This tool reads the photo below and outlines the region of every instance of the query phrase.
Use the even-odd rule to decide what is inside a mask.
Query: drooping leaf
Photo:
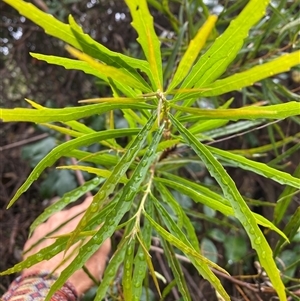
[[[11,207],[21,194],[25,192],[30,186],[40,175],[44,170],[46,168],[53,165],[53,163],[66,154],[67,154],[72,150],[77,148],[81,146],[86,146],[100,141],[101,140],[109,139],[113,137],[120,137],[128,135],[134,135],[138,133],[138,130],[119,129],[121,130],[110,130],[88,134],[66,142],[56,147],[39,162],[34,169],[30,174],[22,185],[17,191],[12,199],[9,203],[7,207]]]
[[[171,121],[189,145],[190,145],[205,164],[212,177],[214,177],[222,189],[225,197],[230,201],[234,214],[240,221],[247,233],[251,241],[252,248],[256,250],[261,264],[266,271],[273,285],[276,290],[280,300],[282,301],[286,300],[285,288],[276,265],[273,258],[273,252],[265,237],[258,226],[254,216],[237,189],[234,182],[227,173],[223,166],[219,163],[208,149],[199,141],[171,115],[169,115]]]
[[[155,178],[155,181],[163,184],[188,196],[196,202],[202,203],[212,209],[220,212],[226,216],[234,216],[234,212],[228,200],[220,195],[201,185],[187,180],[169,173],[163,173],[170,179],[159,178]],[[257,223],[276,232],[287,241],[289,240],[284,233],[279,229],[271,222],[264,217],[254,212],[253,214]]]
[[[151,129],[155,121],[156,115],[154,114],[149,120],[148,122],[138,134],[135,139],[130,145],[118,163],[114,168],[111,174],[94,197],[91,206],[89,207],[77,226],[74,230],[72,236],[69,241],[68,245],[72,245],[72,242],[76,237],[82,230],[88,222],[88,220],[92,217],[94,213],[98,211],[107,198],[114,190],[116,186],[120,181],[131,164],[134,160],[138,152],[143,145],[145,141],[147,136]]]
[[[146,217],[158,233],[160,235],[170,243],[175,246],[183,252],[189,257],[191,261],[196,260],[202,261],[202,265],[198,264],[197,265],[198,270],[205,279],[209,280],[209,281],[221,295],[226,301],[230,301],[230,298],[221,284],[220,280],[215,276],[209,268],[209,266],[213,267],[217,269],[221,269],[219,266],[213,263],[196,251],[188,244],[182,241],[167,231],[163,228],[156,222],[145,212]],[[223,272],[227,273],[226,271],[222,269]]]
[[[102,182],[105,180],[97,177],[93,179],[89,181],[88,181],[79,187],[71,191],[64,194],[62,198],[49,206],[34,220],[30,227],[30,231],[29,236],[30,236],[37,226],[44,222],[46,220],[52,215],[55,213],[60,211],[73,202],[77,200],[87,192],[90,191],[96,187]]]
[[[156,156],[156,152],[155,151],[163,133],[164,125],[163,123],[162,125],[153,137],[149,150],[143,157],[134,171],[130,179],[118,197],[116,205],[107,215],[103,226],[99,229],[87,243],[79,249],[79,253],[69,266],[63,271],[57,280],[52,286],[45,300],[45,301],[49,301],[54,292],[58,290],[75,271],[81,268],[86,261],[99,247],[103,243],[105,239],[109,238],[113,233],[126,212],[130,209],[132,203],[139,189],[149,170],[149,168]],[[90,217],[99,209],[98,205],[99,201],[103,201],[103,197],[106,198],[106,193],[110,193],[115,183],[108,179],[103,186],[106,190],[100,190],[101,195],[96,198],[96,196],[75,230],[69,239],[68,244],[69,244],[75,240],[87,223],[86,217]],[[120,165],[127,164],[134,159],[136,154],[139,150],[140,144],[151,129],[155,119],[155,115],[154,114],[150,121],[141,132],[136,136],[136,142],[133,142],[132,147],[123,158],[127,160],[120,160]],[[122,170],[119,170],[113,180],[114,180],[121,176],[125,173],[126,169]]]

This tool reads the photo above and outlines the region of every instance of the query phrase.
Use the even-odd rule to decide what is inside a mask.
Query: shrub
[[[289,99],[286,103],[274,96],[276,103],[260,96],[258,88],[253,84],[288,70],[299,63],[299,51],[284,53],[277,48],[265,49],[266,54],[258,60],[255,55],[261,44],[256,40],[264,29],[262,19],[268,7],[268,1],[251,0],[244,8],[239,0],[235,8],[242,10],[219,36],[216,30],[217,16],[208,14],[207,8],[202,4],[204,23],[199,26],[180,23],[170,11],[165,2],[148,1],[166,14],[178,36],[169,56],[161,53],[161,43],[154,29],[153,18],[150,13],[145,0],[126,0],[132,19],[132,25],[138,33],[138,41],[146,59],[134,58],[109,50],[84,33],[70,15],[68,25],[41,11],[33,5],[20,0],[3,0],[40,26],[49,34],[67,43],[66,49],[76,59],[31,53],[34,58],[70,69],[76,69],[95,76],[110,86],[113,96],[81,101],[83,106],[54,109],[43,107],[31,100],[27,100],[33,108],[0,109],[3,122],[34,122],[72,137],[70,141],[62,142],[47,154],[36,166],[10,202],[8,208],[24,193],[46,168],[53,165],[60,157],[74,157],[83,162],[93,163],[95,167],[85,165],[63,166],[59,168],[79,170],[95,175],[94,179],[65,194],[59,202],[47,208],[32,224],[31,231],[55,212],[75,201],[86,192],[97,188],[93,201],[75,230],[70,236],[57,238],[56,242],[24,261],[5,271],[1,275],[17,272],[46,258],[67,249],[82,237],[83,232],[93,237],[79,248],[79,254],[63,272],[52,287],[46,300],[97,250],[104,240],[112,236],[116,229],[124,229],[124,234],[107,268],[102,281],[97,290],[95,301],[103,299],[121,264],[125,262],[122,284],[124,300],[141,300],[144,278],[150,273],[159,294],[166,295],[175,283],[184,300],[192,300],[176,253],[182,252],[202,276],[209,281],[224,300],[231,300],[212,268],[227,273],[223,268],[202,254],[195,228],[187,208],[180,203],[184,196],[230,218],[245,231],[280,300],[286,300],[285,286],[275,262],[272,249],[261,230],[260,225],[279,234],[275,256],[286,241],[292,240],[299,226],[299,209],[295,213],[283,232],[277,226],[287,209],[287,205],[278,199],[273,222],[252,211],[226,170],[230,166],[255,173],[285,186],[281,199],[289,199],[300,187],[299,179],[284,171],[255,159],[256,155],[294,140],[291,136],[256,149],[228,151],[208,145],[208,141],[224,136],[224,132],[233,134],[242,133],[243,129],[291,117],[298,123],[299,103],[293,100],[292,92],[284,90]],[[149,253],[152,235],[158,236],[175,280],[161,294],[159,284]],[[179,172],[182,166],[192,166],[197,169],[205,167],[220,189],[214,192],[205,183],[189,179],[186,175]],[[84,119],[90,115],[106,115],[110,120],[108,129],[101,131],[96,131],[84,124]],[[250,104],[237,108],[229,108],[235,100],[226,93],[242,90]],[[121,110],[128,127],[114,128],[114,110]],[[81,149],[97,143],[102,152],[94,153]],[[194,37],[182,48],[187,30]],[[198,108],[204,100],[213,104],[214,108]],[[173,156],[180,150],[186,150],[186,156]],[[176,67],[176,56],[181,59]],[[99,230],[95,230],[99,224],[104,224]],[[236,62],[234,69],[229,65]],[[273,81],[267,80],[266,87]]]

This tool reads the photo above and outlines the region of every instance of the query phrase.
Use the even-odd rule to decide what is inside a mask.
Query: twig
[[[0,147],[0,152],[6,150],[17,147],[25,145],[35,141],[40,140],[49,136],[47,135],[49,134],[45,133],[43,134],[29,138],[16,142],[6,145],[2,147]]]

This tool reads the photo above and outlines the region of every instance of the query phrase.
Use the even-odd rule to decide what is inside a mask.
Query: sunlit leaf
[[[155,32],[154,27],[153,18],[148,9],[147,2],[146,0],[125,0],[125,1],[129,8],[133,20],[132,23],[138,34],[138,38],[137,40],[140,44],[149,63],[155,86],[153,88],[155,92],[158,89],[162,90],[162,85],[163,81],[162,76],[162,64],[160,48],[160,42]]]

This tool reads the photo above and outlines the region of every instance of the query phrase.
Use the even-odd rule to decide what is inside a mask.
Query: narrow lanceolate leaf
[[[138,41],[141,46],[149,64],[150,68],[153,78],[155,86],[153,88],[155,91],[159,89],[162,90],[162,85],[163,81],[162,76],[162,66],[161,59],[160,42],[155,32],[154,27],[153,18],[150,13],[147,4],[147,0],[125,0],[126,3],[130,10],[131,15],[133,20],[132,24],[138,34]]]
[[[56,168],[59,169],[63,169],[78,170],[87,172],[93,174],[97,175],[99,177],[108,178],[111,176],[112,172],[113,171],[101,169],[88,166],[76,165],[69,165],[67,166],[60,166]],[[126,176],[124,176],[120,178],[120,183],[122,183],[123,184],[128,182],[128,180]]]
[[[273,253],[266,239],[257,224],[254,216],[237,189],[234,182],[227,173],[223,166],[219,163],[208,149],[200,142],[180,123],[171,115],[169,115],[170,120],[181,134],[187,143],[190,145],[205,164],[212,177],[214,177],[222,189],[225,197],[229,200],[234,211],[234,215],[238,218],[246,231],[251,241],[252,247],[256,250],[261,264],[267,273],[273,285],[276,290],[280,300],[282,301],[286,300],[285,287],[280,277],[280,274],[273,259]]]
[[[38,163],[34,169],[30,174],[26,180],[18,190],[8,205],[8,208],[12,206],[14,202],[18,199],[20,195],[26,191],[30,186],[41,174],[47,167],[51,166],[61,157],[68,153],[72,150],[79,147],[83,146],[87,146],[91,144],[96,143],[100,141],[112,138],[123,137],[129,135],[134,135],[138,133],[138,130],[124,130],[110,130],[88,134],[66,142],[56,147],[52,150]]]
[[[125,214],[131,207],[133,201],[141,185],[149,171],[149,168],[155,159],[157,146],[162,136],[164,128],[164,123],[154,135],[148,151],[143,157],[134,171],[130,179],[123,189],[121,194],[118,197],[117,203],[113,209],[107,215],[103,225],[86,244],[79,249],[79,253],[69,266],[63,271],[57,280],[52,286],[45,300],[45,301],[49,301],[54,292],[58,290],[76,270],[80,269],[92,254],[97,251],[102,243],[113,234],[122,218],[123,218]],[[146,125],[145,130],[140,132],[136,138],[136,142],[131,145],[131,150],[128,150],[128,156],[135,158],[135,157],[140,141],[144,139],[154,122],[155,118],[151,118],[151,121]],[[85,214],[89,218],[93,212],[97,213],[97,206],[100,200],[95,198]],[[83,229],[87,224],[87,220],[83,217],[80,225],[76,228]],[[120,170],[116,176],[123,175],[124,170]],[[105,192],[110,191],[110,187],[106,187]],[[103,300],[98,295],[96,301]],[[92,204],[96,203],[96,207]],[[79,236],[80,231],[78,233]]]
[[[197,57],[199,53],[205,44],[208,37],[214,27],[217,20],[217,16],[211,14],[208,18],[202,27],[198,31],[196,35],[190,42],[186,51],[181,59],[178,67],[170,85],[167,91],[168,92],[172,90],[185,78]]]
[[[99,185],[101,185],[99,184],[105,180],[97,177],[93,179],[89,181],[88,181],[79,187],[71,191],[64,194],[62,198],[57,201],[46,208],[34,221],[31,225],[30,227],[30,231],[29,235],[31,235],[37,226],[39,225],[49,218],[53,214],[62,210],[68,205],[76,201],[77,200],[87,192],[91,191],[93,189]]]
[[[147,104],[138,103],[134,104],[122,104],[102,103],[100,104],[88,105],[84,106],[74,107],[68,107],[61,109],[51,109],[45,108],[42,110],[38,110],[23,108],[8,109],[4,109],[0,108],[0,119],[4,122],[10,122],[14,121],[27,122],[44,123],[58,121],[63,122],[75,120],[90,116],[96,114],[102,114],[111,110],[132,108],[133,109],[150,109],[154,107]]]
[[[235,58],[237,54],[243,45],[245,39],[248,35],[249,31],[264,15],[269,2],[268,0],[250,0],[249,2],[239,15],[235,19],[230,22],[230,24],[223,34],[219,37],[205,54],[200,58],[182,84],[181,88],[201,87],[214,81],[225,71],[228,66]]]
[[[81,52],[70,46],[66,46],[66,50],[72,55],[80,60],[85,62],[90,66],[108,78],[108,77],[121,83],[140,90],[144,92],[151,92],[151,90],[149,86],[138,80],[134,77],[127,73],[126,73],[120,69],[110,66],[104,64],[96,60],[90,56],[82,52]]]
[[[153,198],[156,208],[169,231],[173,235],[188,246],[194,249],[194,251],[199,252],[199,243],[197,243],[197,248],[195,249],[192,245],[187,236],[181,230],[173,219],[167,211],[160,203],[159,201],[154,198]],[[204,267],[206,263],[193,256],[188,256],[192,263],[197,269],[201,275],[206,273],[209,269],[205,269]],[[221,289],[221,293],[223,297],[224,296],[228,297],[224,289]],[[221,283],[217,283],[215,287],[217,290],[220,285],[221,287]],[[220,266],[219,269],[221,269]]]
[[[188,107],[184,107],[180,106],[170,103],[170,106],[180,111],[192,114],[192,115],[199,116],[199,119],[209,120],[212,119],[225,119],[229,120],[250,119],[264,118],[269,119],[283,119],[288,117],[295,116],[299,115],[300,109],[300,102],[291,101],[290,102],[281,104],[265,106],[262,107],[258,106],[250,106],[237,109],[201,109]]]
[[[105,82],[109,82],[106,74],[100,72],[87,63],[87,62],[68,58],[49,55],[45,55],[37,53],[30,53],[31,56],[39,60],[41,60],[47,62],[48,64],[52,64],[64,67],[65,69],[78,70],[85,72],[86,74],[90,74],[95,76],[105,81]]]
[[[259,162],[254,161],[246,158],[240,155],[234,154],[229,151],[226,151],[212,147],[208,146],[207,148],[219,158],[236,166],[243,169],[248,170],[261,175],[265,177],[283,185],[288,185],[300,189],[300,179],[291,175],[287,173],[268,166],[267,164]]]
[[[129,147],[118,163],[114,168],[111,174],[94,197],[92,203],[85,213],[81,220],[74,231],[69,241],[68,246],[72,245],[72,242],[76,237],[83,229],[88,222],[88,221],[100,208],[107,198],[114,190],[117,184],[118,184],[137,155],[139,150],[141,149],[145,141],[147,136],[151,129],[155,121],[156,115],[154,114],[149,120],[148,122],[138,134],[133,142]]]
[[[124,260],[124,270],[122,282],[123,288],[123,293],[124,301],[132,301],[133,297],[132,293],[133,281],[132,277],[133,267],[134,255],[135,249],[134,251],[135,243],[135,237],[127,242],[127,248]]]
[[[24,270],[25,269],[30,267],[35,264],[44,260],[48,260],[50,259],[57,254],[64,250],[67,240],[66,236],[58,239],[52,244],[51,245],[44,248],[37,252],[37,253],[30,256],[26,259],[10,268],[2,272],[0,272],[0,276],[6,275],[14,273],[17,273]],[[46,232],[45,235],[47,234]]]
[[[109,65],[126,70],[134,71],[136,77],[139,74],[132,68],[140,69],[149,74],[149,66],[148,62],[126,56],[117,52],[114,52],[92,39],[89,35],[83,33],[82,29],[77,25],[73,18],[69,16],[69,24],[64,23],[55,18],[51,15],[42,11],[30,3],[20,0],[3,0],[8,4],[16,9],[21,14],[44,29],[46,33],[59,39],[71,45],[93,57],[96,58]]]
[[[142,240],[143,246],[139,245],[136,255],[134,259],[134,267],[133,278],[134,284],[132,290],[132,294],[134,297],[134,301],[140,301],[144,286],[142,284],[147,272],[147,263],[146,256],[150,256],[144,252],[150,250],[152,235],[152,226],[146,218],[143,222],[143,226],[141,231],[141,235],[138,233]],[[152,202],[146,202],[145,209],[151,217],[153,214],[153,206]]]
[[[275,208],[274,211],[274,219],[273,221],[275,225],[278,225],[279,223],[285,215],[287,209],[292,201],[295,194],[299,193],[300,187],[300,163],[293,174],[293,177],[297,179],[299,184],[298,183],[298,187],[296,187],[286,186],[285,188],[280,195]]]
[[[213,267],[220,270],[221,269],[224,273],[228,273],[217,265],[206,258],[187,244],[183,242],[179,239],[167,231],[163,228],[157,223],[145,212],[145,215],[157,232],[160,235],[166,240],[186,254],[189,258],[193,258],[198,260],[202,262],[202,265],[197,265],[197,268],[199,268],[201,275],[210,282],[226,301],[230,301],[230,298],[221,284],[220,280],[216,277],[210,269],[209,266]]]
[[[155,182],[159,182],[177,191],[188,196],[196,202],[201,203],[215,210],[220,212],[226,216],[234,216],[234,212],[231,206],[229,201],[220,195],[203,186],[174,175],[163,173],[170,179],[159,178],[155,178]],[[257,223],[262,226],[270,229],[276,232],[283,238],[287,241],[289,240],[284,233],[271,222],[262,216],[254,212],[254,216]]]
[[[167,258],[168,264],[174,276],[175,281],[179,291],[182,296],[181,300],[186,301],[191,301],[191,297],[188,288],[184,275],[183,270],[178,259],[175,254],[174,247],[166,240],[162,237],[161,237],[160,241],[162,245],[164,252],[164,256]]]
[[[274,75],[284,72],[289,71],[291,67],[295,66],[300,64],[300,50],[292,53],[282,55],[282,56],[271,61],[254,67],[246,71],[239,73],[237,73],[224,79],[218,80],[209,85],[200,87],[204,89],[204,91],[199,93],[203,96],[214,96],[223,94],[231,91],[238,90],[244,87],[253,85],[256,82]]]
[[[197,236],[195,228],[191,221],[186,214],[183,208],[182,207],[174,197],[170,191],[163,185],[159,183],[156,184],[161,194],[161,196],[165,203],[169,205],[177,215],[178,216],[177,223],[177,227],[182,228],[182,227],[186,229],[186,235],[185,235],[189,242],[193,247],[196,251],[200,251],[199,242],[199,240]]]
[[[113,255],[110,259],[108,264],[106,268],[105,269],[103,278],[99,287],[98,288],[97,293],[94,299],[92,300],[97,301],[102,301],[108,291],[111,284],[112,283],[113,283],[116,278],[117,273],[120,266],[124,261],[125,254],[126,252],[126,248],[125,243],[124,236],[122,240],[119,244],[117,249]],[[124,235],[126,234],[125,232]]]

